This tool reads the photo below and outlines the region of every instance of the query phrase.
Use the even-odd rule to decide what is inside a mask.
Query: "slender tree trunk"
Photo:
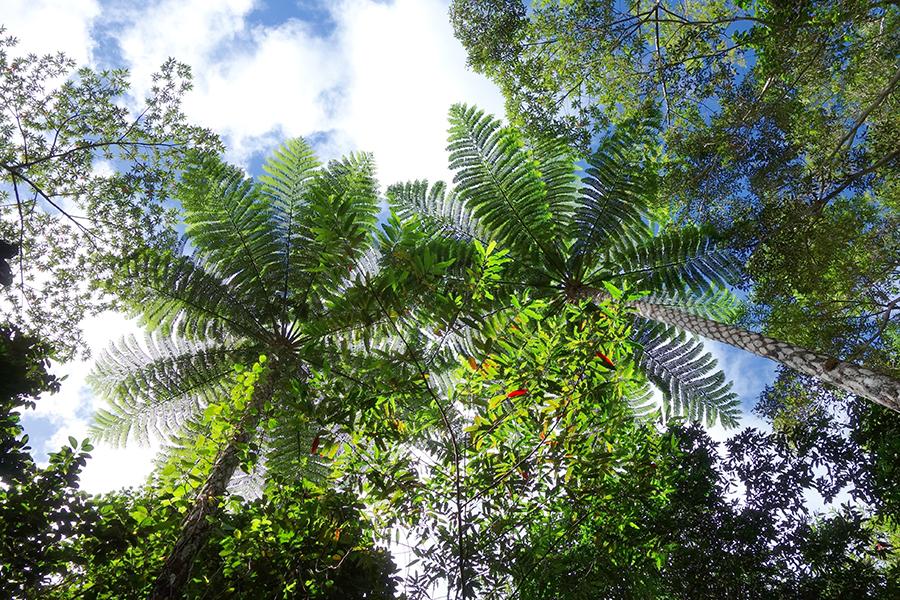
[[[900,381],[849,362],[842,361],[735,326],[719,323],[676,308],[636,300],[630,305],[643,317],[730,345],[776,361],[799,372],[815,377],[842,390],[870,400],[900,413]]]
[[[178,539],[167,558],[151,593],[150,600],[171,600],[183,598],[183,587],[187,582],[194,559],[207,541],[210,528],[208,517],[213,514],[239,464],[239,448],[250,440],[256,432],[263,407],[272,395],[271,373],[258,383],[250,403],[239,421],[234,435],[217,456],[207,479],[197,494],[196,500],[183,519]]]

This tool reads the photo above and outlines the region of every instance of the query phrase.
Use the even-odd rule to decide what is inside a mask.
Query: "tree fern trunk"
[[[813,376],[840,389],[875,402],[900,413],[900,381],[849,362],[842,361],[735,326],[719,323],[676,308],[640,301],[631,304],[638,314],[646,318],[724,343],[776,361],[799,372]]]
[[[198,492],[194,503],[185,516],[176,542],[166,561],[150,595],[150,600],[164,600],[179,599],[183,597],[183,588],[187,582],[194,559],[207,541],[210,528],[208,517],[214,513],[218,502],[222,498],[239,463],[239,448],[248,442],[255,433],[264,406],[272,395],[271,373],[267,380],[259,383],[253,393],[252,400],[239,422],[234,435],[217,456],[207,479]]]

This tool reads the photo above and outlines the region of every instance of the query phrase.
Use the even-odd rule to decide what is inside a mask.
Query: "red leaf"
[[[601,359],[610,369],[615,369],[616,367],[612,360],[608,356],[603,353],[598,351],[595,355],[596,357]]]
[[[319,444],[320,440],[320,436],[317,434],[313,440],[311,445],[310,454],[316,454]]]
[[[528,393],[528,389],[518,389],[508,393],[506,397],[512,399],[510,398],[514,398],[522,396]]]

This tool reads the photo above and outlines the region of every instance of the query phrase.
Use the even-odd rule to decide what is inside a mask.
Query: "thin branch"
[[[24,249],[23,245],[24,237],[24,217],[17,183],[15,177],[13,177],[13,186],[16,199],[16,204],[18,212],[20,226],[18,248],[18,257],[20,281],[20,292],[25,303],[30,304],[25,293],[24,266],[23,267]]]
[[[657,2],[655,10],[657,19],[655,26],[655,39],[657,58],[657,63],[659,71],[659,75],[662,87],[667,126],[671,128],[671,115],[670,106],[667,89],[666,78],[662,66],[664,64],[660,42],[659,25],[658,19],[660,6],[659,2]]]
[[[95,250],[99,247],[94,243],[94,238],[101,239],[97,235],[88,229],[59,205],[50,198],[48,194],[43,191],[37,184],[21,173],[8,167],[5,167],[10,173],[14,179],[18,178],[28,185],[42,198],[73,223],[86,235],[89,242]]]
[[[726,24],[730,24],[747,21],[761,24],[773,28],[775,24],[766,20],[746,15],[731,17],[727,17],[711,20],[692,20],[682,15],[676,13],[657,3],[659,9],[675,18],[671,19],[657,19],[660,22],[676,22],[683,25],[696,26]]]
[[[897,149],[882,158],[869,166],[853,173],[847,176],[838,187],[823,197],[816,200],[814,206],[819,210],[827,204],[831,200],[840,194],[856,180],[877,170],[883,166],[900,157],[900,149]]]
[[[900,80],[900,69],[898,69],[887,85],[869,106],[860,113],[852,127],[823,162],[823,167],[830,163],[846,142],[851,141],[855,138],[857,132],[871,113],[874,110],[888,97]]]
[[[2,165],[6,170],[29,168],[54,159],[67,157],[72,154],[84,151],[115,146],[123,146],[163,148],[175,148],[184,144],[176,142],[132,142],[117,140],[116,141],[94,142],[76,146],[62,152],[47,155],[32,161],[27,161],[10,165]]]

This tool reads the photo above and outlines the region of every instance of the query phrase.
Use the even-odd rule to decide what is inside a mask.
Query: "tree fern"
[[[150,436],[176,434],[195,410],[205,404],[210,393],[222,391],[219,377],[238,361],[252,361],[264,353],[283,363],[303,364],[305,353],[311,358],[322,352],[315,347],[334,341],[317,335],[307,322],[327,313],[329,299],[336,296],[373,244],[378,201],[371,156],[355,155],[321,168],[305,141],[293,140],[278,149],[264,167],[267,174],[256,183],[214,156],[199,156],[177,189],[186,221],[185,245],[191,253],[139,251],[122,267],[117,282],[133,313],[151,335],[145,348],[132,339],[110,348],[96,367],[93,380],[98,392],[109,399],[112,406],[98,417],[97,426],[102,435],[123,442],[130,434],[142,440]]]
[[[727,312],[726,286],[736,278],[736,262],[696,229],[659,229],[650,219],[656,209],[657,182],[652,163],[656,145],[654,124],[647,120],[630,122],[601,142],[579,181],[576,159],[564,145],[554,140],[529,141],[477,109],[455,105],[450,112],[450,167],[456,171],[456,189],[431,197],[421,182],[392,187],[392,199],[408,222],[417,220],[429,235],[443,235],[449,248],[474,243],[475,235],[460,235],[466,225],[477,221],[480,237],[496,240],[508,251],[511,260],[497,286],[502,294],[518,294],[525,290],[548,301],[549,310],[562,310],[566,303],[605,293],[604,282],[650,293],[671,305],[687,306],[706,314]],[[699,346],[673,329],[653,329],[654,336],[636,319],[634,337],[644,348],[637,360],[652,382],[663,389],[665,415],[680,414],[734,425],[737,405],[721,374],[710,375],[715,365]],[[431,352],[473,356],[490,320],[482,318],[492,308],[464,306],[464,293],[457,307],[436,320],[431,334]],[[651,402],[652,396],[645,388],[632,399],[635,414],[650,417],[661,413]],[[472,269],[472,252],[454,251],[460,262]]]
[[[240,449],[259,437],[262,412],[286,400],[281,391],[305,385],[315,370],[333,373],[328,360],[342,352],[341,336],[315,325],[337,309],[346,325],[368,326],[369,316],[364,307],[340,306],[340,299],[351,294],[347,284],[354,274],[362,282],[366,268],[358,263],[373,249],[379,204],[372,157],[360,153],[320,167],[307,144],[298,139],[284,144],[264,166],[265,176],[256,182],[212,155],[199,155],[177,189],[186,224],[185,243],[174,252],[140,251],[123,267],[116,282],[130,308],[151,334],[145,348],[132,339],[110,348],[98,364],[92,380],[98,392],[109,400],[110,407],[98,415],[96,425],[100,435],[119,442],[152,437],[189,439],[199,410],[216,398],[228,401],[233,364],[255,364],[260,370],[249,397],[241,399],[228,439],[224,440],[194,503],[185,517],[185,524],[157,582],[153,597],[175,597],[188,575],[193,554],[208,530],[209,498],[221,497],[241,460]],[[333,418],[348,417],[346,410],[329,413]],[[179,254],[180,249],[190,247],[190,254]],[[261,368],[266,355],[269,367]]]

